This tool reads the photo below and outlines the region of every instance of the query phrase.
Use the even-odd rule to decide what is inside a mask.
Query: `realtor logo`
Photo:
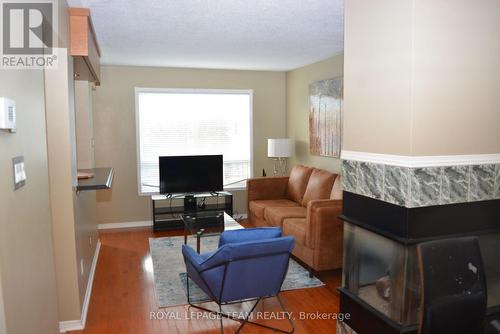
[[[57,26],[57,4],[52,0],[11,1],[3,0],[1,2],[1,43],[2,47],[1,58],[1,68],[25,69],[42,68],[48,67],[55,68],[57,57],[52,54],[53,49],[57,40],[56,32]]]

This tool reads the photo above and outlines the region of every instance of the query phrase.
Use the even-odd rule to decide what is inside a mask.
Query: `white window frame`
[[[253,177],[254,172],[253,141],[253,89],[204,89],[182,88],[157,88],[135,87],[135,109],[136,131],[136,158],[137,178],[138,196],[150,196],[159,194],[159,190],[156,192],[142,192],[141,177],[141,162],[140,149],[141,145],[140,136],[139,98],[138,97],[140,93],[161,93],[194,94],[248,94],[250,102],[249,124],[250,128],[250,173],[249,178]],[[224,190],[231,191],[237,191],[246,190],[246,185],[244,186],[230,186],[224,187]]]

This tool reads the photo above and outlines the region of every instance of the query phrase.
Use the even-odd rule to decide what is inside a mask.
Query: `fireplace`
[[[481,198],[474,197],[468,194],[464,197],[472,201],[457,201],[453,203],[445,203],[441,197],[421,205],[411,202],[415,196],[410,187],[419,187],[424,190],[426,183],[433,184],[428,178],[421,180],[412,177],[418,174],[411,170],[399,174],[410,177],[407,181],[385,175],[392,167],[374,167],[375,171],[366,163],[356,163],[343,161],[344,184],[344,206],[341,218],[344,222],[344,251],[343,282],[340,290],[340,313],[350,313],[350,318],[343,323],[338,323],[337,333],[377,334],[406,333],[417,333],[419,320],[420,285],[416,246],[420,242],[458,236],[478,236],[485,266],[488,292],[488,312],[486,321],[500,318],[500,262],[497,257],[500,246],[500,200],[498,194]],[[494,186],[492,191],[498,191],[498,175],[493,173]],[[434,183],[439,184],[439,194],[443,195],[443,179],[438,179]],[[467,192],[472,190],[470,180],[474,180],[474,175],[468,175]],[[377,193],[377,188],[381,191],[392,191],[390,198],[383,193]],[[440,171],[434,175],[439,178],[443,178],[443,166]],[[384,185],[380,186],[375,185],[380,177]],[[401,190],[402,194],[395,194],[394,189]],[[473,173],[475,168],[469,166],[468,170]],[[498,166],[493,168],[494,173],[498,173]],[[387,184],[388,179],[396,184]],[[359,183],[369,182],[372,186]],[[381,174],[376,174],[378,170],[382,170]],[[429,176],[432,171],[426,171]]]
[[[343,280],[343,289],[351,295],[369,306],[386,318],[402,326],[411,326],[417,323],[418,311],[419,282],[416,261],[416,249],[414,245],[405,245],[353,224],[345,223],[344,228],[344,242],[345,246]]]

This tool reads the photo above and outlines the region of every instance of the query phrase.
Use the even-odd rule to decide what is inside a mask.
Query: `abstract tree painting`
[[[312,83],[309,87],[309,137],[310,153],[316,155],[330,157],[340,157],[342,134],[343,84],[343,77],[324,80]]]

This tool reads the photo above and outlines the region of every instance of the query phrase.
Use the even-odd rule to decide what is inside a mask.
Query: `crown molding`
[[[427,167],[455,166],[466,165],[500,164],[500,154],[487,154],[465,155],[428,156],[411,156],[395,155],[374,153],[344,150],[341,153],[341,159],[389,165],[412,168]]]

